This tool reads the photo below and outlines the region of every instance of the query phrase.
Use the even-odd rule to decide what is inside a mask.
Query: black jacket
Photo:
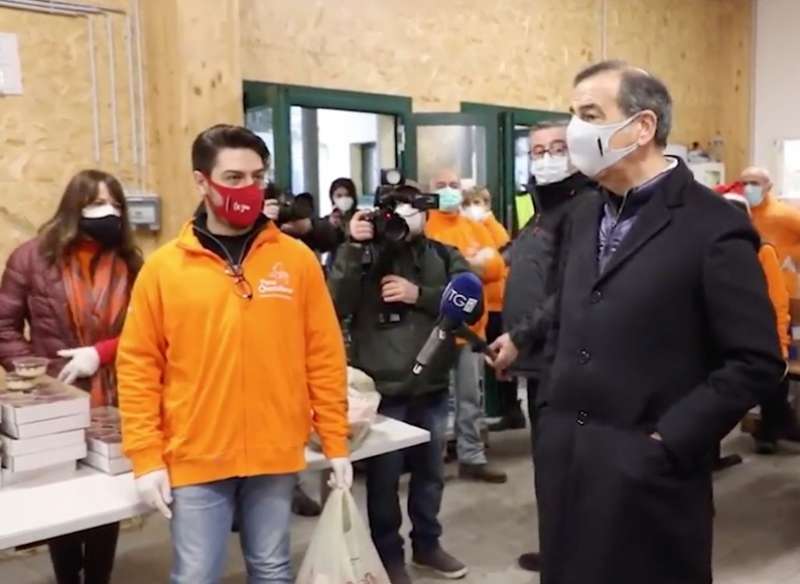
[[[711,464],[713,449],[751,407],[777,388],[784,373],[773,313],[757,254],[759,239],[744,215],[694,180],[688,168],[682,163],[663,179],[603,273],[598,275],[597,236],[603,201],[589,197],[572,211],[565,236],[568,247],[559,271],[560,286],[554,319],[559,326],[555,358],[538,405],[536,460],[543,584],[711,584],[712,497]],[[662,443],[649,436],[654,431],[664,438]]]
[[[593,183],[582,174],[577,173],[557,183],[532,188],[537,214],[520,232],[510,247],[509,272],[505,290],[503,313],[503,322],[506,330],[512,330],[534,306],[542,303],[556,291],[554,277],[555,261],[563,233],[564,220],[581,195],[594,194]],[[512,368],[512,374],[539,378],[546,361],[542,342],[526,348]]]
[[[345,243],[338,248],[336,260],[328,277],[329,288],[340,319],[351,318],[348,329],[350,337],[350,364],[364,371],[374,379],[378,392],[387,397],[405,397],[446,390],[455,355],[455,344],[451,341],[447,342],[421,376],[416,377],[411,374],[415,358],[430,334],[438,317],[441,295],[446,284],[458,273],[469,271],[469,265],[455,248],[421,237],[409,245],[401,247],[393,256],[387,269],[383,269],[378,258],[373,263],[369,259],[374,251],[373,246]],[[380,316],[384,309],[380,292],[380,279],[387,274],[394,274],[405,278],[419,286],[420,292],[416,305],[402,307],[402,320],[395,324],[380,324]]]

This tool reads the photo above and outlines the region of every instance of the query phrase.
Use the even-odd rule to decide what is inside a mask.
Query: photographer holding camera
[[[414,563],[452,579],[466,576],[467,568],[440,547],[442,528],[438,518],[444,486],[442,453],[445,445],[448,395],[448,374],[455,356],[455,345],[450,338],[426,368],[423,376],[411,375],[415,358],[436,324],[443,290],[455,274],[470,271],[469,265],[456,249],[428,239],[424,234],[427,210],[436,205],[436,198],[407,185],[382,188],[378,194],[376,211],[359,211],[350,220],[348,241],[339,248],[328,282],[339,318],[351,317],[351,365],[363,370],[373,378],[382,397],[381,414],[427,429],[431,434],[430,442],[403,451],[388,453],[367,461],[367,491],[369,523],[374,542],[393,584],[411,583],[405,567],[404,541],[401,535],[402,517],[398,494],[399,479],[407,464],[411,472],[408,507],[413,529],[411,534]]]

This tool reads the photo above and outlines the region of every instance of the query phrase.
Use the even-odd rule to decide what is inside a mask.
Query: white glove
[[[93,376],[98,370],[100,366],[100,355],[94,347],[84,347],[74,349],[57,351],[60,357],[71,359],[58,374],[58,380],[69,385],[79,378],[84,378]]]
[[[159,469],[136,478],[135,482],[137,490],[141,499],[146,503],[160,512],[166,519],[172,519],[172,513],[169,507],[173,500],[171,491],[171,487],[168,473],[166,469]]]
[[[330,462],[332,468],[332,472],[328,482],[328,486],[333,489],[341,489],[346,490],[352,488],[353,478],[353,470],[351,462],[349,458],[332,458]]]

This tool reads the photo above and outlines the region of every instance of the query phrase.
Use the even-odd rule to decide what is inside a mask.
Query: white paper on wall
[[[19,55],[18,38],[16,34],[12,33],[0,33],[0,95],[20,95],[23,93],[20,61]]]

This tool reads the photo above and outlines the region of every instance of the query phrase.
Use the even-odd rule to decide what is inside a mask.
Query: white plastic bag
[[[363,442],[376,420],[381,398],[375,387],[374,381],[364,371],[348,366],[348,420],[349,428],[348,432],[349,448],[352,451],[358,448]],[[310,445],[317,450],[321,450],[321,441],[316,432],[312,432],[310,439]]]
[[[369,532],[358,511],[354,499],[348,490],[335,489],[330,495],[318,523],[298,574],[296,584],[391,584],[371,539]]]
[[[382,396],[376,390],[374,381],[364,371],[348,366],[348,414],[350,445],[351,450],[358,448],[365,438],[376,419]]]

